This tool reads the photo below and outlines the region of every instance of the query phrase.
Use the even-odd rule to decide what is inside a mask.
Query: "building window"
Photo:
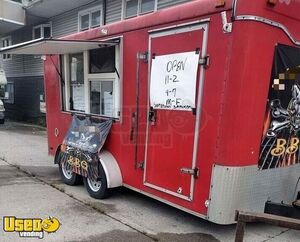
[[[87,30],[88,29],[101,26],[102,24],[102,7],[96,7],[98,8],[94,8],[86,10],[79,12],[78,17],[79,15],[79,31]]]
[[[46,38],[51,38],[52,34],[51,24],[44,24],[36,26],[33,29],[33,39]]]
[[[14,83],[12,82],[8,82],[5,86],[5,93],[4,102],[7,103],[13,104],[14,102]]]
[[[157,8],[157,0],[123,0],[123,18],[128,18],[137,16],[143,14],[155,11]]]
[[[7,47],[11,45],[12,45],[11,37],[6,37],[1,39],[2,45],[2,47]],[[6,60],[11,59],[11,54],[3,54],[3,60]]]
[[[83,112],[89,114],[118,118],[119,116],[119,105],[120,101],[119,80],[119,46],[113,46],[104,48],[96,49],[75,54],[64,55],[61,62],[62,74],[64,80],[61,80],[61,84],[62,110],[71,111]]]

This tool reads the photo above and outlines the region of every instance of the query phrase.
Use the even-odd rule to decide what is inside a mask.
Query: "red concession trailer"
[[[59,40],[37,40],[2,49],[2,53],[47,55],[44,63],[49,153],[55,157],[55,162],[59,163],[63,181],[72,185],[78,183],[82,174],[89,194],[102,199],[109,188],[124,186],[190,213],[218,224],[229,224],[234,222],[236,209],[259,212],[263,212],[267,203],[290,203],[299,198],[300,155],[299,150],[300,110],[300,48],[300,0],[267,1],[263,0],[252,1],[240,0],[230,1],[196,0],[173,7],[71,35]],[[113,120],[107,139],[98,157],[98,178],[93,178],[76,171],[76,166],[80,170],[88,165],[83,159],[74,157],[63,163],[60,155],[69,149],[64,141],[73,119],[81,128],[85,126],[91,131],[92,123]]]

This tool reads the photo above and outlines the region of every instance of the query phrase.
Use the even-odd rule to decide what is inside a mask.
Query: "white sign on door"
[[[156,109],[184,110],[188,111],[195,107],[196,85],[198,64],[200,53],[192,52],[188,52],[158,56],[156,56],[152,61],[150,88],[150,103],[153,108]]]

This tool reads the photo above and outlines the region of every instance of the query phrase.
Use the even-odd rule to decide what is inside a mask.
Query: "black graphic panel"
[[[259,169],[265,169],[276,168],[288,166],[300,163],[299,145],[300,125],[300,49],[280,44],[275,47],[274,60],[267,104],[263,132],[259,161]]]

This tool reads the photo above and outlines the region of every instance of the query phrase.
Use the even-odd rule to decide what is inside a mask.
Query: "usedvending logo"
[[[19,233],[19,236],[25,238],[37,238],[42,239],[44,238],[44,234],[45,232],[49,233],[53,233],[57,231],[60,227],[61,224],[57,218],[53,217],[49,217],[45,219],[37,218],[17,218],[13,216],[4,216],[3,219],[3,230],[6,232],[14,232]]]

